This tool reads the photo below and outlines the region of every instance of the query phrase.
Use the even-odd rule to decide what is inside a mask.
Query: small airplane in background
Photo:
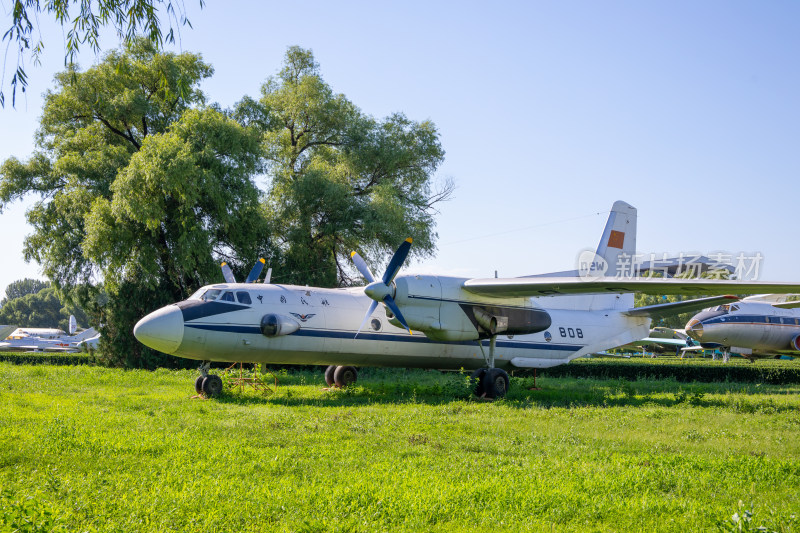
[[[639,348],[643,350],[656,347],[658,351],[663,352],[669,350],[674,351],[676,356],[681,356],[687,352],[703,351],[702,347],[686,334],[684,330],[664,327],[656,327],[651,329],[648,336],[620,348]]]
[[[76,334],[77,324],[75,317],[71,315],[69,322],[69,334],[58,328],[16,328],[8,335],[0,338],[5,340],[0,343],[0,351],[37,351],[60,352],[79,352],[84,344],[87,347],[96,347],[100,335],[93,327]]]
[[[800,356],[800,301],[770,301],[761,296],[742,299],[738,302],[721,305],[704,310],[690,319],[686,326],[687,334],[705,348],[721,348],[732,353],[738,354],[752,361],[757,358],[778,357],[785,355]]]
[[[413,242],[409,238],[398,248],[381,277],[376,277],[356,252],[350,257],[369,284],[365,287],[331,289],[275,284],[255,284],[264,262],[258,263],[245,284],[225,275],[226,283],[204,286],[186,300],[163,307],[142,318],[135,326],[134,336],[145,345],[168,354],[202,361],[195,389],[211,397],[222,392],[222,379],[207,372],[212,361],[261,363],[329,365],[324,375],[328,384],[342,386],[357,380],[356,366],[382,366],[472,370],[478,396],[504,397],[510,383],[506,370],[545,368],[564,364],[576,358],[624,345],[648,336],[652,318],[703,309],[733,299],[725,294],[800,292],[800,283],[790,283],[621,277],[607,272],[636,254],[636,209],[623,201],[614,203],[595,254],[581,263],[579,270],[530,277],[473,279],[428,275],[398,275]],[[700,299],[634,308],[633,293],[706,295]]]

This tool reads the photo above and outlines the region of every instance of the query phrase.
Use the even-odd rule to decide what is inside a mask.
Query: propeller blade
[[[268,268],[268,269],[264,279],[262,283],[266,284],[270,284],[271,280],[272,268]]]
[[[412,333],[403,316],[399,308],[394,301],[394,299],[389,295],[384,297],[383,302],[387,305],[398,320],[407,331],[411,334]]]
[[[357,332],[354,338],[358,335],[363,328],[367,321],[371,315],[375,310],[378,304],[378,300],[373,300],[360,326],[359,327]]]
[[[353,251],[351,254],[351,258],[355,265],[358,270],[366,280],[370,283],[375,281],[374,277],[366,263],[363,259],[357,252]]]
[[[257,280],[259,276],[265,265],[265,258],[260,258],[255,264],[245,281],[245,283],[252,283]]]
[[[234,277],[230,268],[226,262],[222,262],[221,267],[222,273],[224,278],[227,283],[236,283],[235,277]]]
[[[412,238],[407,238],[399,247],[391,259],[383,276],[383,282],[387,285],[392,282],[409,253],[412,241]]]

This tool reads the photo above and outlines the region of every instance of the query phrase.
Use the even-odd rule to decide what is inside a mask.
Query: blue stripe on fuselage
[[[358,340],[365,340],[391,342],[416,342],[446,345],[464,345],[471,346],[475,345],[475,341],[434,341],[424,336],[365,333],[360,333],[354,339],[355,333],[351,331],[341,331],[306,329],[301,329],[290,335],[294,336]],[[585,346],[575,345],[544,343],[523,342],[498,339],[496,345],[501,348],[512,348],[546,350],[565,351],[576,352]],[[223,324],[184,324],[188,327],[209,331],[246,334],[261,334],[260,327],[254,326]],[[488,346],[489,340],[483,340],[483,345]]]

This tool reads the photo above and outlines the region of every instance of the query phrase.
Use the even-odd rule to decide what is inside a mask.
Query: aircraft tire
[[[505,396],[509,387],[509,376],[505,371],[499,368],[494,368],[488,370],[482,380],[483,388],[487,398],[501,398]]]
[[[357,370],[351,366],[338,366],[334,372],[334,382],[337,387],[345,387],[357,381]]]
[[[329,387],[334,386],[335,382],[334,377],[334,373],[336,369],[336,365],[330,365],[325,369],[324,376],[325,381]]]
[[[475,395],[481,397],[484,393],[484,377],[487,372],[487,368],[480,368],[473,372],[470,378],[470,384],[472,388]]]
[[[195,389],[197,394],[202,394],[203,392],[202,385],[205,378],[205,377],[201,375],[199,376],[198,376],[195,382]]]
[[[221,378],[217,375],[210,374],[203,380],[202,389],[203,393],[209,397],[216,397],[221,393],[223,388],[223,384]]]

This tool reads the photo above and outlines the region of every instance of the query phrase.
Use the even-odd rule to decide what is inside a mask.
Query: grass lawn
[[[250,392],[228,392],[218,400],[192,400],[194,371],[128,371],[86,366],[31,366],[0,363],[0,531],[689,531],[750,530],[800,531],[800,385],[764,385],[733,383],[689,384],[666,380],[639,381],[539,378],[534,392],[531,378],[513,378],[509,398],[495,403],[469,399],[463,375],[421,371],[363,370],[356,387],[326,392],[321,372],[295,372],[281,376],[277,394],[265,399]]]

